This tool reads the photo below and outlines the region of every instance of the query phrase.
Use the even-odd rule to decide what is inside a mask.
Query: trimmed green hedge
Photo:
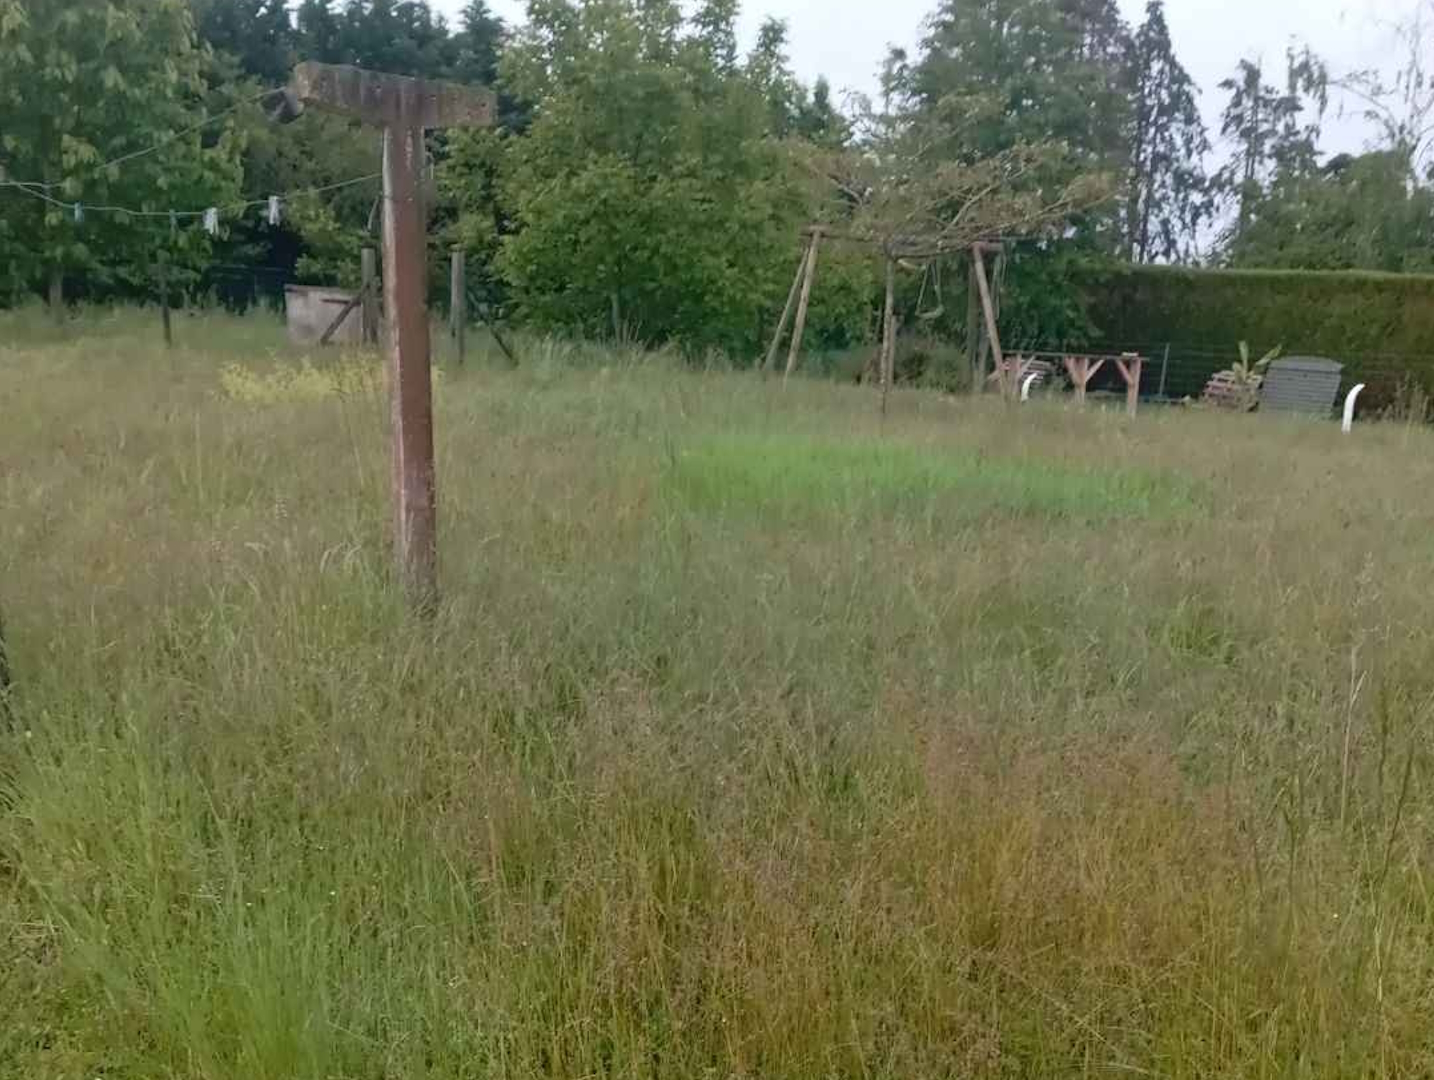
[[[1131,266],[1081,271],[1075,281],[1099,340],[1090,343],[1143,350],[1154,358],[1152,378],[1157,377],[1165,343],[1171,345],[1167,391],[1170,396],[1198,395],[1208,377],[1237,357],[1239,341],[1247,341],[1255,357],[1278,345],[1286,355],[1319,355],[1345,364],[1344,386],[1365,381],[1369,408],[1386,404],[1406,376],[1434,390],[1434,275],[1401,275],[1361,272],[1221,270]]]

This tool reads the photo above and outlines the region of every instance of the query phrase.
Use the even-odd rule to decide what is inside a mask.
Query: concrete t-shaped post
[[[307,62],[296,66],[289,93],[302,105],[357,119],[384,130],[383,181],[384,186],[383,265],[391,407],[395,550],[399,575],[413,608],[432,613],[438,600],[436,485],[434,454],[430,332],[426,304],[426,216],[420,196],[420,181],[425,155],[424,132],[435,128],[492,126],[497,102],[491,91],[373,72],[351,67]]]

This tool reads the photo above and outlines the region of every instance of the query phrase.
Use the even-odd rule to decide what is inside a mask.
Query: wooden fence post
[[[48,305],[50,314],[57,323],[64,320],[64,279],[63,270],[59,265],[51,266],[48,287]]]
[[[1001,346],[996,315],[990,287],[986,274],[982,251],[978,245],[972,248],[973,265],[988,337],[995,364],[995,370],[999,373],[1003,395],[1009,399],[1015,399],[1017,388],[1009,384],[1006,378],[1004,358]]]
[[[975,275],[975,254],[973,250],[970,256],[971,260],[968,275],[968,301],[966,321],[967,347],[967,355],[972,382],[971,389],[973,394],[981,394],[985,391],[986,375],[983,358],[980,297]]]
[[[169,288],[168,259],[161,258],[158,271],[163,333],[164,340],[166,347],[173,347],[173,342]]]
[[[1133,417],[1137,414],[1138,408],[1140,382],[1143,369],[1143,357],[1137,354],[1123,354],[1114,362],[1126,384],[1127,392],[1126,412],[1128,416]]]
[[[450,309],[451,331],[456,346],[457,364],[462,367],[466,358],[466,278],[465,252],[455,248],[451,253],[450,280]]]
[[[361,320],[361,338],[364,344],[377,345],[379,335],[377,263],[377,252],[372,248],[366,247],[361,250],[361,293],[362,297]]]

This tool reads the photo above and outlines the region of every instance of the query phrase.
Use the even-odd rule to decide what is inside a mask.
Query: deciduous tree
[[[83,271],[90,283],[134,286],[148,278],[161,252],[183,262],[207,250],[209,238],[192,221],[173,233],[166,213],[173,208],[194,209],[230,201],[239,188],[238,144],[220,127],[205,131],[187,131],[203,118],[205,51],[197,42],[191,11],[185,0],[79,0],[39,4],[16,0],[0,0],[0,162],[10,180],[35,186],[0,189],[0,259],[14,283],[29,284],[46,274],[54,291],[66,272]],[[73,203],[130,208],[155,213],[153,218],[100,210],[80,215]]]

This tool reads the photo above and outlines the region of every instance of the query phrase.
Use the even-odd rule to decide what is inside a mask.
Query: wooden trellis
[[[985,255],[1002,257],[1003,249],[999,243],[980,241],[964,244],[952,244],[921,236],[882,238],[838,231],[818,224],[803,229],[803,252],[782,314],[762,366],[764,373],[772,371],[789,323],[795,317],[784,375],[784,385],[798,367],[820,251],[824,240],[853,243],[876,248],[885,258],[886,280],[878,369],[883,393],[883,408],[893,380],[899,322],[895,310],[895,272],[899,261],[926,260],[965,253],[970,253],[971,295],[979,302],[972,305],[972,314],[979,312],[998,374],[1007,370],[999,334],[996,291],[987,270]],[[1014,379],[1001,378],[1002,393],[1014,399],[1019,388]],[[978,376],[973,380],[978,391],[983,380]]]

